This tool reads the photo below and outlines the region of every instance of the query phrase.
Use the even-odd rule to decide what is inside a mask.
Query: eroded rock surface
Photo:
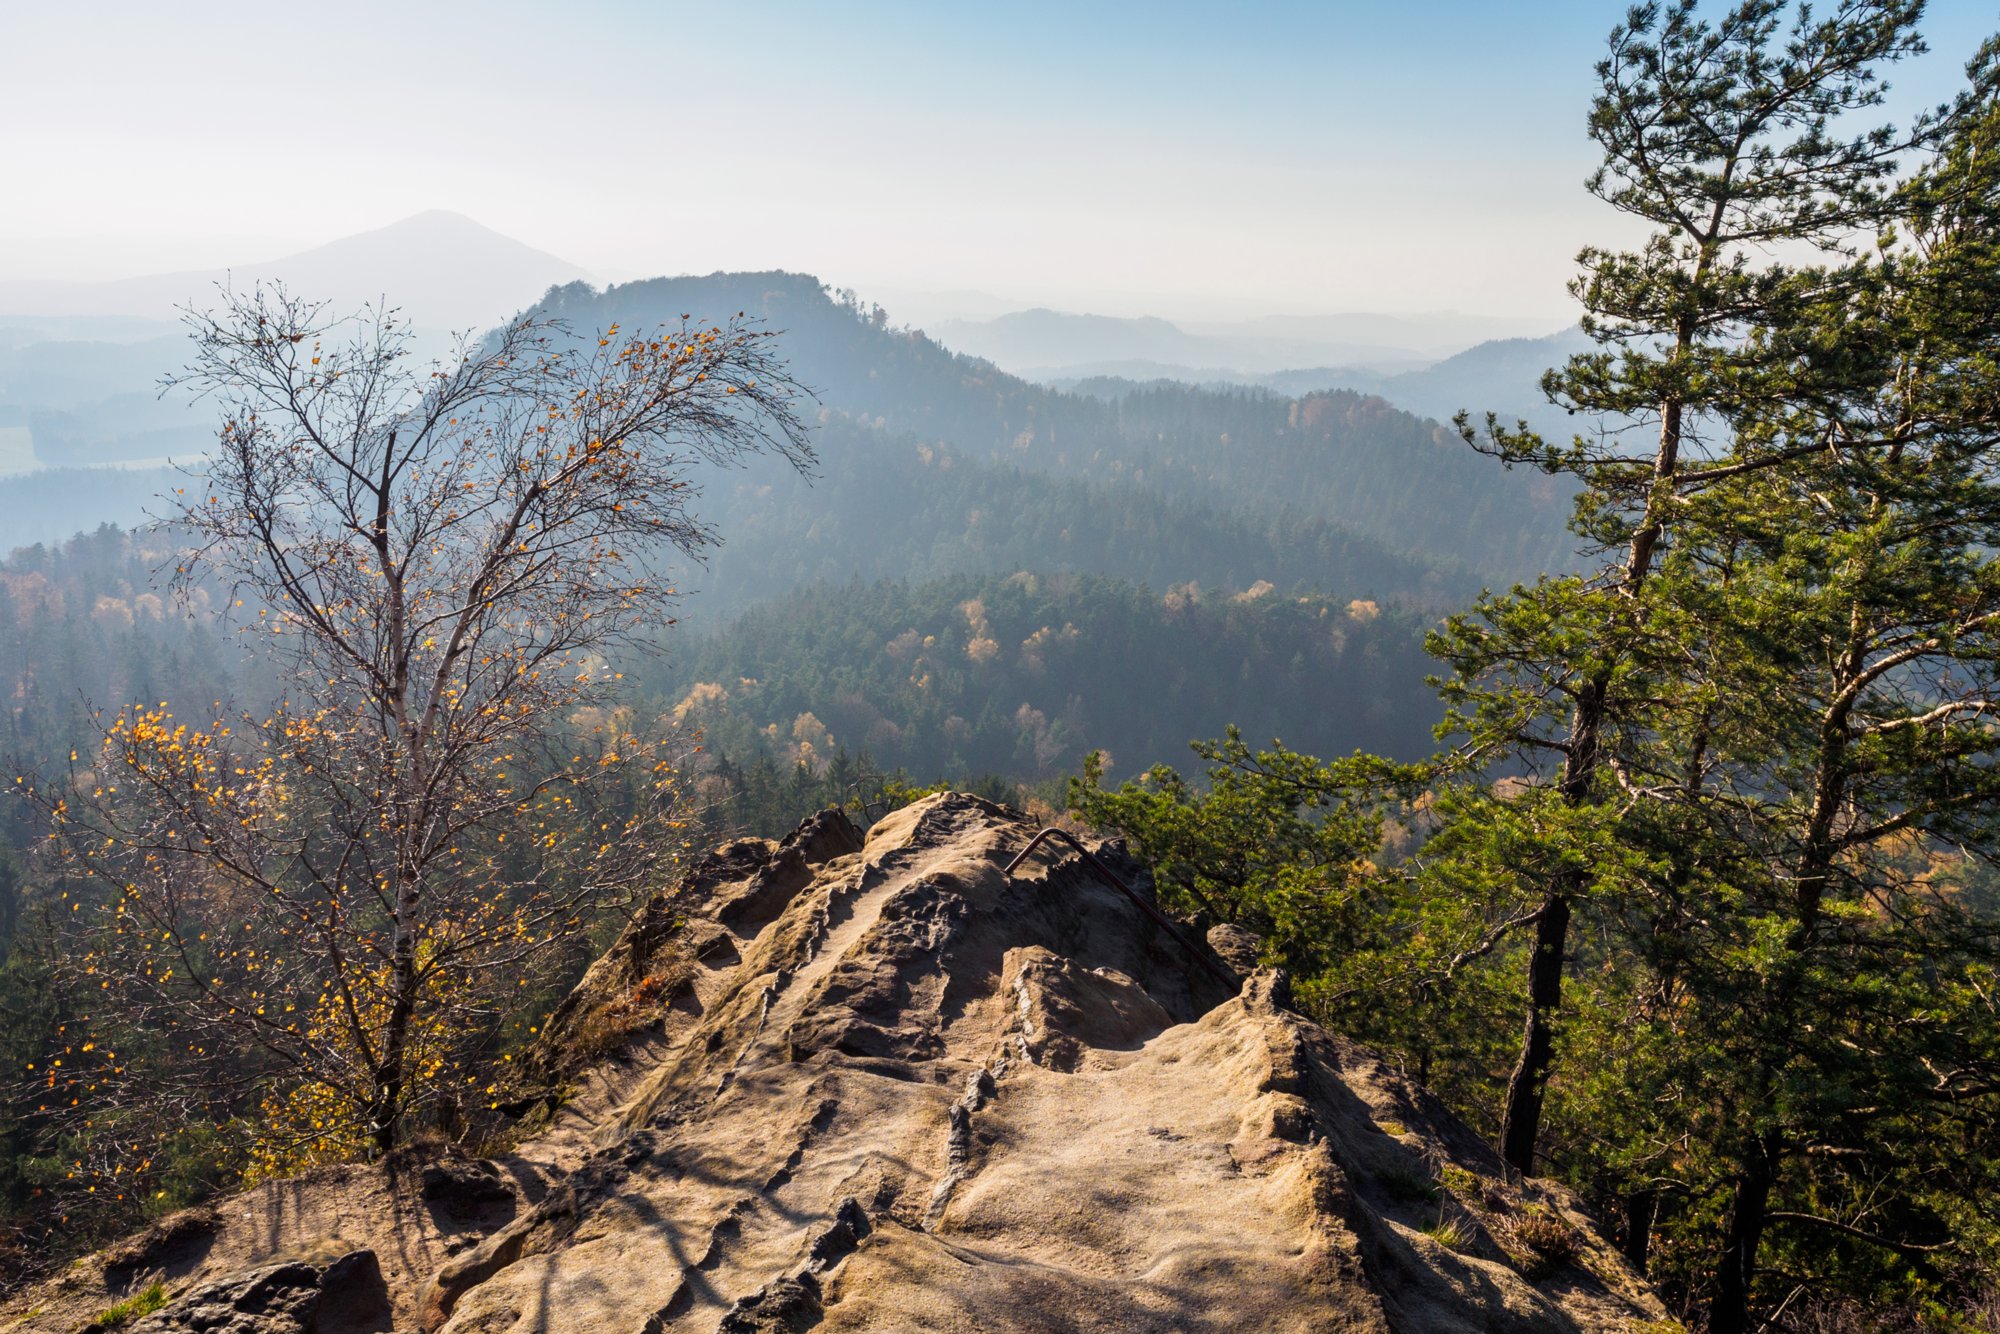
[[[535,1063],[575,1094],[512,1159],[433,1171],[412,1189],[447,1225],[482,1208],[519,1209],[470,1233],[434,1266],[386,1264],[398,1328],[485,1334],[573,1331],[1410,1331],[1619,1330],[1662,1316],[1659,1305],[1557,1188],[1511,1182],[1485,1145],[1369,1053],[1290,1012],[1280,975],[1253,971],[1231,992],[1125,898],[1057,850],[1044,850],[1010,877],[1002,869],[1034,831],[1016,815],[970,796],[944,793],[884,818],[862,839],[837,813],[820,817],[782,845],[745,840],[712,854],[638,920],[559,1012]],[[1254,970],[1256,945],[1224,934],[1207,957],[1227,970]]]
[[[389,1310],[381,1274],[373,1253],[363,1249],[323,1264],[291,1262],[268,1266],[245,1274],[194,1286],[164,1308],[131,1324],[132,1334],[319,1334],[336,1330],[389,1330]]]
[[[1033,831],[1009,813],[966,796],[930,798],[877,824],[860,850],[823,857],[804,875],[781,854],[745,863],[714,909],[741,961],[655,1066],[590,1160],[537,1208],[440,1272],[423,1309],[430,1330],[1392,1330],[1613,1329],[1660,1313],[1641,1287],[1576,1217],[1577,1261],[1556,1267],[1513,1246],[1509,1218],[1531,1208],[1571,1216],[1566,1196],[1510,1186],[1486,1148],[1368,1054],[1285,1010],[1276,977],[1257,973],[1229,996],[1119,894],[1052,852],[1010,879],[1001,869]],[[1460,1224],[1456,1250],[1426,1235],[1442,1217]]]

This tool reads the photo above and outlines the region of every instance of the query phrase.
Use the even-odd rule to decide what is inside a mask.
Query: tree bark
[[[1566,939],[1571,912],[1569,896],[1558,892],[1543,902],[1537,922],[1536,943],[1529,964],[1529,999],[1521,1052],[1508,1082],[1502,1127],[1502,1153],[1507,1162],[1524,1175],[1532,1175],[1546,1080],[1554,1055],[1552,1013],[1560,1003]]]
[[[1649,1187],[1628,1193],[1625,1200],[1625,1220],[1622,1253],[1634,1270],[1643,1278],[1647,1273],[1650,1251],[1650,1236],[1657,1211],[1659,1195],[1657,1188]]]
[[[1709,1315],[1709,1334],[1747,1334],[1750,1329],[1750,1307],[1761,1236],[1767,1222],[1769,1199],[1775,1173],[1773,1146],[1762,1136],[1751,1144],[1735,1187],[1713,1303]]]

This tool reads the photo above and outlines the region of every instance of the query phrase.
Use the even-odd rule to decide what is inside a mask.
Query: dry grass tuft
[[[1542,1206],[1529,1206],[1511,1222],[1509,1229],[1517,1252],[1516,1261],[1523,1274],[1532,1280],[1539,1280],[1553,1275],[1576,1261],[1582,1253],[1582,1239],[1574,1228],[1554,1212]]]
[[[568,1055],[578,1064],[597,1060],[617,1050],[633,1036],[656,1023],[679,992],[691,983],[696,969],[692,962],[676,951],[655,959],[655,967],[626,993],[589,1011],[576,1025]]]

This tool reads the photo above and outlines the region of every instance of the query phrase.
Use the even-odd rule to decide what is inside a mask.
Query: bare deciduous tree
[[[380,311],[341,321],[279,289],[260,289],[188,318],[197,351],[174,380],[216,400],[223,419],[217,450],[176,496],[171,521],[193,535],[179,578],[217,577],[235,586],[236,615],[284,668],[282,701],[267,714],[176,718],[167,706],[130,706],[107,725],[103,752],[46,801],[70,866],[107,888],[73,912],[85,938],[75,960],[126,1040],[164,1044],[150,1067],[180,1072],[188,1101],[262,1094],[269,1165],[392,1147],[418,1112],[464,1098],[478,1078],[466,1050],[547,957],[633,893],[674,837],[672,768],[612,710],[614,649],[669,616],[671,562],[696,556],[717,539],[694,513],[693,468],[775,451],[803,470],[812,458],[795,405],[799,395],[765,333],[743,318],[581,340],[559,325],[523,320],[430,366],[413,359],[409,328]],[[45,1072],[51,1100],[86,1108],[133,1077],[134,1062],[106,1041]]]

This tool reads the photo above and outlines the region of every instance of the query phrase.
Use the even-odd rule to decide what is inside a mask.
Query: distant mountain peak
[[[210,271],[171,273],[100,283],[0,282],[0,315],[169,317],[176,307],[208,298],[216,283],[226,281],[239,290],[259,280],[280,280],[302,297],[330,300],[338,308],[386,298],[419,325],[434,328],[469,329],[490,326],[533,304],[550,287],[592,278],[583,268],[448,209],[427,209],[373,229],[344,236],[282,258]]]
[[[449,209],[433,208],[413,213],[378,227],[347,235],[310,249],[323,249],[327,245],[341,245],[377,237],[462,236],[545,254],[467,215]],[[557,263],[566,263],[550,255]]]
[[[410,215],[389,226],[397,226],[436,221],[447,223],[461,224],[484,230],[491,230],[468,216],[453,210],[432,207]]]

